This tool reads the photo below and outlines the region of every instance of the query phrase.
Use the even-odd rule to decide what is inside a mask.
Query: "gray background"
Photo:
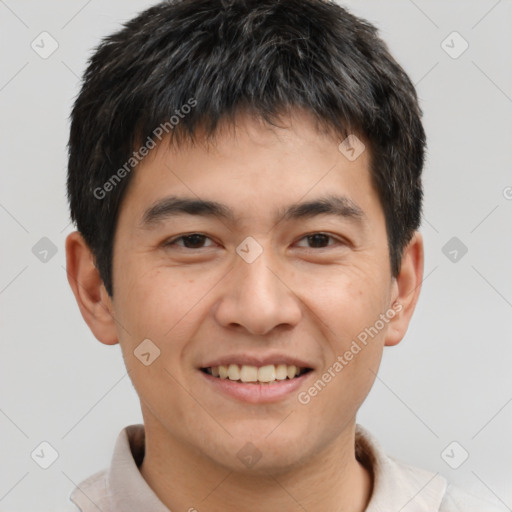
[[[378,26],[389,47],[417,85],[429,142],[428,160],[424,175],[425,215],[421,230],[426,244],[425,279],[418,307],[405,339],[396,347],[386,349],[378,379],[357,420],[375,434],[390,455],[436,472],[511,511],[512,507],[512,342],[512,187],[511,158],[512,126],[512,1],[359,0],[343,3]],[[123,426],[142,421],[137,397],[126,374],[118,345],[110,347],[98,343],[84,324],[66,279],[64,239],[71,230],[65,194],[66,150],[69,114],[90,49],[103,37],[153,1],[36,1],[0,0],[0,132],[1,156],[0,223],[3,242],[0,271],[1,339],[0,376],[0,511],[66,510],[66,498],[76,483],[109,464],[115,440]],[[30,456],[43,440],[51,444],[60,456],[48,469],[42,469]],[[59,43],[56,52],[44,59],[30,47],[33,40],[41,46],[39,34],[45,30]],[[41,252],[47,245],[46,237],[56,246],[56,254]],[[457,31],[470,47],[455,59],[464,42],[451,32]],[[465,449],[470,456],[457,470],[450,467],[459,464]],[[44,48],[51,49],[51,41],[46,38]],[[461,243],[469,249],[462,257]]]

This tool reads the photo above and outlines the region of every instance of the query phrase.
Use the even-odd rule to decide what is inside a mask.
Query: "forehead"
[[[364,151],[352,162],[340,148],[341,137],[321,129],[310,115],[298,111],[283,119],[279,126],[271,126],[247,114],[240,114],[234,122],[221,124],[211,140],[202,137],[199,130],[194,143],[169,144],[165,139],[137,166],[122,206],[130,202],[130,211],[137,211],[139,222],[150,224],[164,211],[185,212],[192,209],[213,212],[232,221],[239,217],[260,217],[266,215],[274,221],[277,214],[291,214],[293,205],[296,214],[300,202],[331,198],[331,209],[351,213],[354,220],[371,216],[371,201],[379,201],[372,186],[369,171],[370,160],[368,151]],[[179,199],[189,199],[189,205],[176,207]]]

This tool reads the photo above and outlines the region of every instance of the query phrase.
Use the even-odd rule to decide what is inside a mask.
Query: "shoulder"
[[[470,493],[462,488],[448,482],[444,476],[403,462],[388,455],[388,459],[394,467],[393,476],[400,484],[404,491],[408,488],[410,497],[407,502],[413,510],[447,512],[504,512],[510,509],[502,508]]]
[[[96,512],[100,510],[103,512],[108,512],[108,497],[107,476],[108,470],[104,469],[95,473],[77,485],[70,493],[68,497],[71,504],[68,512]]]
[[[444,476],[439,473],[411,465],[386,453],[376,439],[360,425],[356,427],[356,456],[361,463],[372,471],[374,483],[373,492],[366,512],[379,512],[395,510],[422,512],[501,512],[507,509],[502,509],[470,494],[460,488],[449,483]]]
[[[502,512],[507,509],[499,507],[481,499],[456,486],[449,484],[440,507],[439,512]]]
[[[68,495],[68,501],[71,508],[68,512],[110,512],[126,509],[124,505],[136,497],[141,498],[140,493],[146,493],[141,497],[148,501],[148,495],[153,496],[151,491],[139,473],[138,466],[144,456],[144,445],[145,433],[143,424],[128,425],[121,430],[117,437],[111,460],[110,467],[96,472],[78,484]]]

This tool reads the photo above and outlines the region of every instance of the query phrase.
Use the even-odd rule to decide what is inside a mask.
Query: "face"
[[[318,130],[306,114],[296,112],[281,128],[271,127],[241,114],[235,128],[219,130],[214,145],[198,144],[174,148],[160,144],[137,168],[121,207],[114,243],[113,269],[114,294],[112,306],[124,359],[140,399],[147,431],[159,432],[219,464],[240,471],[239,450],[251,441],[263,455],[258,465],[263,470],[290,468],[333,446],[354,423],[355,414],[372,386],[386,340],[395,292],[390,270],[384,215],[376,192],[370,182],[368,150],[351,162],[338,148],[340,140]],[[275,382],[254,383],[254,379],[271,380],[277,374]],[[295,365],[305,372],[293,378]]]

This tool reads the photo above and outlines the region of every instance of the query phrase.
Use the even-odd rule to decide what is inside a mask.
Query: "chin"
[[[245,435],[229,438],[229,446],[220,447],[212,453],[206,453],[215,463],[224,466],[229,470],[239,474],[268,476],[270,474],[274,475],[296,471],[299,466],[305,463],[307,458],[306,450],[310,451],[305,445],[306,434],[295,437],[285,430],[282,435],[278,435],[274,432],[270,434],[277,424],[274,423],[271,428],[265,429],[266,433],[262,435],[260,429],[254,438],[245,431]],[[208,452],[211,452],[211,444]]]

